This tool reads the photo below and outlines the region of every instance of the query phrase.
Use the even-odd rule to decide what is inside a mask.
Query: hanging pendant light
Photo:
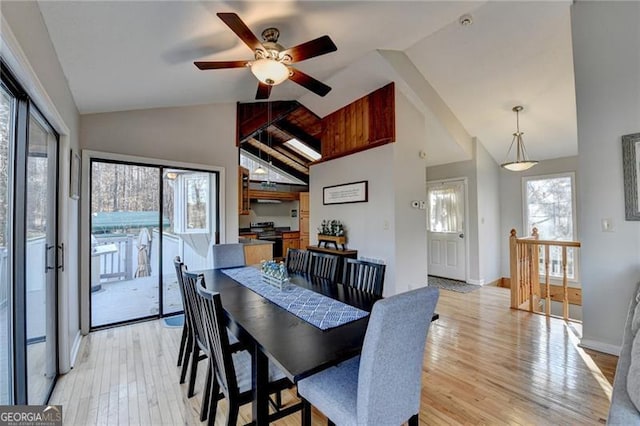
[[[263,175],[267,173],[267,171],[262,167],[261,152],[262,152],[260,148],[258,146],[259,154],[259,159],[258,166],[257,168],[253,170],[253,174],[259,175]],[[259,131],[258,137],[260,140],[260,133]]]
[[[515,106],[511,109],[516,113],[517,130],[513,135],[513,139],[509,149],[505,158],[505,162],[501,163],[501,167],[511,171],[524,171],[536,165],[539,161],[528,159],[526,151],[522,137],[523,133],[519,128],[519,112],[523,110],[523,106]],[[515,142],[516,148],[515,161],[508,161]]]

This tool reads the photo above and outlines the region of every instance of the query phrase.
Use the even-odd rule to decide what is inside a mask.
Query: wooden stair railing
[[[578,304],[575,299],[581,299],[578,291],[578,297],[569,293],[567,267],[567,248],[578,248],[582,245],[576,241],[556,241],[539,239],[538,230],[534,228],[530,237],[517,238],[515,229],[511,229],[510,242],[510,268],[511,308],[527,310],[531,312],[540,313],[540,306],[539,302],[541,298],[545,299],[545,312],[546,316],[551,316],[551,299],[561,301],[563,305],[562,314],[563,319],[569,319],[569,303]],[[555,298],[550,280],[550,248],[553,246],[561,247],[561,259],[562,277],[561,298]],[[543,247],[544,257],[544,286],[541,290],[539,265],[540,247]]]

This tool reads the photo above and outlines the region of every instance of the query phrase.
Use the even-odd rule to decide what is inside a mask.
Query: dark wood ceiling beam
[[[301,128],[283,119],[273,123],[273,125],[284,132],[289,134],[294,138],[306,144],[315,150],[319,153],[321,152],[321,141],[318,139],[310,135]]]
[[[280,145],[278,146],[274,146],[274,149],[279,152],[280,152],[288,157],[292,160],[306,167],[312,162],[294,151],[290,149],[285,145]]]
[[[281,170],[300,180],[306,184],[308,184],[309,180],[309,175],[297,170],[276,158],[277,157],[271,156],[271,163],[273,167]],[[242,149],[250,153],[256,157],[260,158],[260,153],[257,147],[247,143],[242,145]],[[268,162],[263,153],[262,155],[263,161]]]
[[[245,141],[245,143],[250,141],[250,139],[256,139],[262,143],[266,146],[276,147],[281,145],[287,140],[285,140],[272,134],[269,140],[269,130],[265,129],[264,131],[259,132],[250,138]]]
[[[308,167],[297,163],[290,158],[285,155],[266,145],[254,138],[251,138],[246,142],[260,150],[270,158],[275,158],[300,172],[308,175],[309,171]]]
[[[281,119],[301,106],[297,101],[277,101],[275,102],[241,103],[237,104],[237,144],[256,134],[260,131],[268,127],[272,123]],[[269,105],[271,108],[271,123],[269,123]]]

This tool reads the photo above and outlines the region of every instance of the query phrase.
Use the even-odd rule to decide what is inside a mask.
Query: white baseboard
[[[578,346],[585,348],[594,350],[608,354],[618,356],[620,355],[621,347],[619,346],[583,338]]]
[[[70,361],[70,365],[72,369],[75,364],[76,358],[78,354],[80,346],[82,339],[82,335],[80,331],[81,330],[78,330],[74,339],[74,341],[72,347]]]
[[[481,285],[481,286],[485,284],[485,280],[483,279],[478,280],[468,279],[467,282],[469,284],[477,285]]]

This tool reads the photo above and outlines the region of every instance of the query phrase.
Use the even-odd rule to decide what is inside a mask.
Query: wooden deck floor
[[[420,420],[424,424],[588,424],[605,423],[617,357],[579,349],[580,325],[509,309],[509,292],[497,287],[484,287],[467,295],[443,290],[437,309],[441,318],[431,326],[424,360]],[[75,368],[59,380],[50,403],[63,404],[64,425],[115,424],[170,425],[197,424],[205,362],[201,363],[196,396],[187,400],[185,385],[178,385],[178,370],[175,365],[181,329],[164,327],[160,320],[94,332],[84,339]],[[215,424],[224,424],[227,404],[220,402]],[[299,413],[277,422],[281,425],[300,425]],[[239,422],[250,422],[250,405],[242,407]],[[313,424],[326,425],[325,418],[314,410]],[[285,402],[295,399],[294,392],[285,396]]]

